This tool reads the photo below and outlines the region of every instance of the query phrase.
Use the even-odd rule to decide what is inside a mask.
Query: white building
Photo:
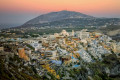
[[[36,51],[42,47],[42,44],[38,43],[40,42],[36,40],[28,40],[28,44],[30,44],[34,49],[35,47],[35,51]]]
[[[88,30],[85,29],[84,31],[84,29],[80,31],[79,35],[80,39],[85,39],[89,38],[90,34],[89,36],[89,32],[85,32]]]
[[[74,30],[72,30],[72,36],[76,35],[75,34]]]
[[[91,62],[92,60],[91,56],[85,51],[86,50],[81,49],[80,50],[75,52],[75,53],[79,53],[82,59],[87,62]]]
[[[59,34],[58,33],[54,33],[55,38],[56,37],[59,37]]]
[[[69,36],[69,34],[66,30],[62,30],[62,32],[60,34],[64,36]]]

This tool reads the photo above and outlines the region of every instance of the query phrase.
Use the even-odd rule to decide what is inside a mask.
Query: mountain
[[[24,28],[27,27],[47,27],[45,26],[54,27],[58,27],[56,26],[65,27],[72,26],[77,27],[84,26],[82,27],[89,26],[101,26],[113,24],[120,24],[120,19],[118,18],[98,18],[84,14],[78,12],[70,11],[62,10],[64,11],[54,12],[53,12],[46,14],[41,15],[31,20],[30,20],[21,26],[19,26]]]
[[[65,11],[53,12],[46,14],[41,15],[25,23],[28,24],[34,24],[45,23],[50,22],[57,21],[65,19],[74,18],[92,18],[94,17],[90,16],[77,12],[69,11],[67,11],[63,10]]]
[[[77,12],[71,11],[62,10],[64,11],[54,12],[53,12],[46,14],[41,15],[31,20],[30,20],[21,26],[26,27],[28,27],[37,25],[41,26],[42,24],[43,26],[52,22],[56,21],[60,21],[70,19],[84,19],[89,18],[93,18],[95,17],[91,16]]]

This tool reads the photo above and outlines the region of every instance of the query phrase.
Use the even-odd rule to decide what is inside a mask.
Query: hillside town
[[[81,29],[83,30],[77,31],[72,30],[71,32],[67,32],[66,30],[63,30],[59,33],[49,34],[39,35],[39,36],[35,38],[31,37],[27,38],[11,38],[7,37],[7,38],[0,37],[0,56],[3,57],[6,65],[10,62],[10,57],[12,57],[12,58],[16,56],[21,60],[20,63],[21,65],[21,62],[23,66],[32,67],[34,68],[34,72],[40,76],[41,78],[44,76],[48,79],[54,80],[53,77],[56,79],[65,80],[77,80],[81,79],[82,80],[86,80],[86,78],[91,80],[95,80],[95,77],[92,76],[95,74],[93,70],[92,72],[90,65],[95,63],[104,61],[104,58],[111,55],[115,55],[117,60],[118,60],[118,63],[120,63],[120,42],[118,42],[114,40],[112,40],[112,38],[104,34],[93,31],[90,31],[86,29]],[[120,65],[116,65],[115,69],[110,70],[112,69],[111,68],[105,67],[105,73],[109,76],[115,75],[119,75],[120,74],[120,70],[119,69]],[[75,72],[74,69],[77,70],[87,70],[87,73],[83,75],[80,73],[82,75],[78,75],[76,70]],[[15,65],[19,65],[16,60],[14,64]],[[21,71],[24,69],[20,68],[19,67],[19,71]],[[97,80],[98,78],[100,76],[97,76]],[[77,72],[81,72],[83,71],[79,71]],[[116,73],[114,72],[117,71]],[[74,75],[71,74],[73,73]]]

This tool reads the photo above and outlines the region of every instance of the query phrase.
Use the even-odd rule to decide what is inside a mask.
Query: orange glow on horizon
[[[29,11],[34,12],[47,12],[56,11],[65,10],[76,11],[86,13],[111,13],[109,12],[114,13],[120,13],[120,0],[1,0],[0,3],[0,11],[16,11],[20,12],[21,11],[25,12]]]

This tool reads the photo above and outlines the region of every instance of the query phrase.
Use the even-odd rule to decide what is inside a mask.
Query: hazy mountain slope
[[[74,18],[93,18],[92,16],[86,15],[78,12],[68,11],[67,11],[63,10],[65,11],[53,12],[46,14],[41,15],[25,23],[26,24],[36,24],[49,22],[61,20],[65,19]]]
[[[70,26],[75,27],[79,27],[83,26],[81,27],[90,26],[101,26],[114,24],[113,25],[115,24],[116,25],[120,24],[120,19],[118,18],[98,18],[94,17],[84,14],[78,12],[70,11],[60,11],[58,12],[53,12],[46,14],[41,15],[31,20],[30,20],[21,26],[19,26],[23,28],[30,27],[48,27],[46,26],[53,27],[59,27],[57,26],[62,27],[68,27]]]
[[[75,27],[79,27],[83,26],[81,27],[90,26],[99,26],[110,25],[112,23],[118,24],[119,21],[120,23],[120,19],[114,18],[71,18],[67,19],[64,19],[62,20],[49,22],[45,23],[31,24],[25,24],[20,27],[43,27],[47,26],[54,27],[69,27],[70,26]]]

